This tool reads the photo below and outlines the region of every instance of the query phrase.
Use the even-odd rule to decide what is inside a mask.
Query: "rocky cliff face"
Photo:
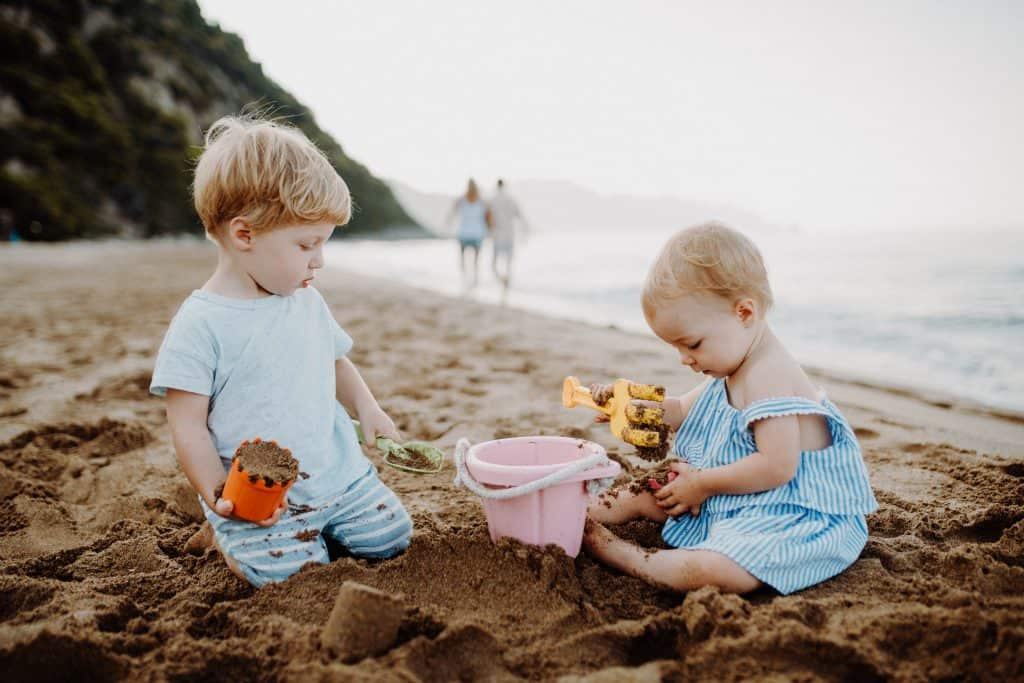
[[[345,232],[367,233],[415,223],[396,202],[390,189],[342,151],[340,145],[318,127],[310,111],[263,74],[261,67],[250,59],[240,38],[205,22],[195,0],[0,0],[0,237],[14,229],[26,239],[51,240],[112,235],[146,237],[165,234],[202,232],[190,201],[191,165],[200,148],[202,131],[221,115],[236,113],[252,103],[292,122],[320,146],[351,188],[357,212]]]

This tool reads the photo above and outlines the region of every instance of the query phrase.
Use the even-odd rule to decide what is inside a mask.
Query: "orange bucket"
[[[278,484],[268,487],[261,478],[254,482],[250,480],[249,476],[241,466],[239,458],[233,460],[221,497],[232,502],[234,506],[233,515],[239,518],[255,522],[266,520],[272,516],[281,503],[287,491],[294,484],[294,479],[284,484]]]

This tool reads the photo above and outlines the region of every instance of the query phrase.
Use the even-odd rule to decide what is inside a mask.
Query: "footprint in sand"
[[[914,427],[906,423],[891,419],[891,418],[882,417],[877,419],[879,422],[886,425],[898,427],[906,429],[913,429]]]
[[[971,516],[952,536],[983,543],[992,543],[998,541],[1006,530],[1012,527],[1024,518],[1024,507],[1011,505],[995,504]]]
[[[23,632],[11,643],[6,653],[5,660],[9,662],[46,662],[45,668],[50,672],[69,671],[87,672],[90,680],[119,680],[127,673],[126,666],[121,657],[98,648],[95,642],[95,630],[90,636],[89,629],[82,629],[80,634],[59,633],[48,630]],[[25,670],[37,670],[30,667]]]
[[[0,406],[0,418],[9,418],[22,416],[29,411],[26,407],[18,405],[8,405],[4,406]]]
[[[395,388],[391,393],[392,395],[405,397],[417,401],[424,401],[430,399],[431,395],[430,391],[421,386],[415,385],[406,385]]]
[[[862,440],[874,439],[880,436],[879,432],[869,428],[861,427],[856,427],[854,430],[855,435]]]
[[[999,467],[1002,471],[1011,476],[1018,478],[1024,478],[1024,463],[1012,463]]]
[[[91,392],[83,393],[76,395],[76,400],[91,400],[99,402],[107,400],[147,401],[160,399],[149,392],[149,387],[151,380],[151,374],[147,371],[141,371],[125,377],[119,377],[108,380],[96,386]]]
[[[434,367],[437,369],[465,369],[470,367],[461,362],[461,359],[457,356],[442,356],[437,362]]]
[[[45,425],[21,433],[4,443],[0,443],[0,461],[15,472],[45,481],[51,481],[67,468],[70,454],[86,460],[118,455],[148,445],[153,439],[152,433],[140,423],[128,423],[104,418],[96,423],[69,423]]]
[[[520,363],[511,365],[498,365],[492,366],[491,370],[494,372],[504,372],[518,374],[530,374],[539,368],[538,364],[528,359],[524,359]]]
[[[0,398],[6,398],[12,395],[16,391],[27,386],[31,383],[31,373],[23,368],[15,368],[7,372],[0,374]]]

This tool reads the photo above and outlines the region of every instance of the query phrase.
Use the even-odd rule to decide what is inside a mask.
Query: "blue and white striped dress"
[[[758,420],[780,416],[818,414],[826,418],[833,443],[823,450],[802,452],[795,478],[782,486],[755,494],[712,496],[705,501],[698,516],[685,515],[667,520],[662,532],[664,540],[673,547],[712,550],[726,555],[764,583],[787,595],[839,574],[857,559],[868,537],[865,515],[877,509],[859,445],[849,424],[827,397],[819,404],[802,397],[773,398],[757,401],[739,411],[729,403],[724,378],[711,381],[694,403],[675,437],[673,454],[699,469],[710,469],[738,461],[757,451],[751,425]]]

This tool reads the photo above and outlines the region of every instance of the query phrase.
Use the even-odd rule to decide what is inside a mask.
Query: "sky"
[[[269,76],[313,110],[319,125],[376,175],[401,181],[421,191],[457,194],[471,175],[489,187],[495,178],[568,180],[607,194],[663,195],[735,205],[776,224],[816,231],[1024,228],[1024,3],[1012,1],[776,2],[490,2],[399,2],[199,0],[206,19],[242,36],[249,52]]]

